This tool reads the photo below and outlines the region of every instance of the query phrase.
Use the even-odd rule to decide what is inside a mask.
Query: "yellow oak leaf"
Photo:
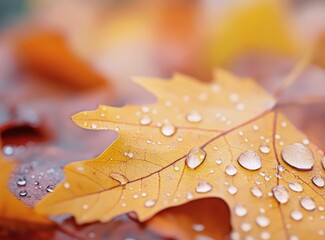
[[[108,129],[117,131],[119,135],[117,140],[95,159],[72,163],[63,168],[67,178],[56,189],[37,204],[36,211],[46,214],[58,214],[69,213],[74,215],[78,223],[86,223],[96,221],[106,222],[118,215],[129,212],[135,212],[140,221],[145,221],[163,209],[183,204],[191,200],[210,197],[219,197],[225,200],[231,210],[231,221],[234,231],[231,237],[241,239],[247,236],[281,239],[297,236],[303,238],[318,239],[323,234],[324,208],[324,171],[321,164],[322,152],[309,142],[307,138],[297,131],[284,116],[277,112],[276,100],[262,89],[251,79],[240,79],[223,70],[218,70],[215,74],[215,80],[210,84],[203,84],[183,75],[176,75],[169,81],[158,79],[137,79],[136,82],[157,96],[157,102],[141,106],[126,106],[119,108],[100,106],[97,110],[78,113],[72,118],[80,127],[96,130]]]

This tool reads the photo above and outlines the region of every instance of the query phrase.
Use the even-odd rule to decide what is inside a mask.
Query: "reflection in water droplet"
[[[193,123],[197,123],[201,122],[203,118],[202,117],[198,112],[192,112],[186,116],[186,120],[189,122]]]
[[[151,199],[150,199],[146,201],[145,200],[144,206],[147,207],[152,207],[156,205],[156,201]]]
[[[298,210],[293,210],[290,214],[290,216],[293,220],[298,221],[300,221],[303,217],[303,213]]]
[[[162,125],[160,129],[162,134],[167,137],[173,136],[176,132],[176,128],[170,123],[166,123]]]
[[[190,150],[186,157],[186,163],[189,168],[194,169],[198,167],[198,166],[202,164],[206,157],[206,151],[201,148],[195,147]]]
[[[117,181],[122,185],[125,185],[128,181],[128,179],[123,175],[118,173],[112,172],[111,172],[109,176],[113,179]]]
[[[259,215],[261,216],[257,216],[255,220],[257,224],[261,227],[266,227],[270,225],[270,221],[269,218],[265,217],[267,216]]]
[[[143,116],[140,120],[140,124],[146,126],[144,125],[149,125],[152,121],[150,117],[145,115],[146,116]]]
[[[312,180],[312,181],[316,186],[321,188],[325,186],[325,181],[323,177],[319,175],[317,175],[313,177]]]
[[[226,174],[230,176],[234,176],[237,172],[237,169],[234,165],[230,164],[231,165],[227,165],[226,170],[225,169]]]
[[[300,201],[300,205],[306,210],[311,211],[315,209],[316,207],[315,203],[313,199],[309,197],[303,197]]]
[[[289,195],[288,190],[283,186],[279,185],[275,187],[272,190],[274,198],[279,202],[279,203],[284,204],[289,201]]]
[[[312,152],[309,147],[304,145],[300,143],[294,143],[287,146],[283,149],[281,154],[284,161],[289,165],[295,168],[302,170],[311,170],[314,164],[314,157]]]
[[[17,182],[16,182],[18,186],[25,186],[27,182],[25,178],[26,177],[20,177],[22,178],[18,178]]]
[[[211,191],[213,187],[207,182],[205,181],[201,181],[197,184],[196,188],[196,192],[201,193],[206,193]]]
[[[240,165],[246,169],[251,170],[256,170],[262,167],[262,162],[261,158],[259,154],[253,150],[248,150],[240,154],[240,155],[237,160]]]
[[[48,185],[46,188],[47,193],[48,192],[52,192],[50,193],[54,192],[54,187],[56,186],[52,185]]]
[[[264,144],[262,144],[262,146],[261,144],[259,148],[260,152],[261,152],[265,154],[270,153],[270,149],[271,151],[270,147]]]
[[[242,205],[236,205],[234,208],[234,212],[236,216],[241,217],[245,216],[248,212],[246,208]]]
[[[227,190],[229,194],[234,195],[237,193],[238,189],[234,186],[230,186]]]
[[[19,196],[22,197],[23,197],[27,196],[28,192],[25,190],[23,190],[19,192]]]
[[[192,227],[193,230],[199,232],[203,231],[205,228],[206,227],[202,224],[193,224]]]
[[[260,188],[256,187],[252,187],[251,190],[252,195],[258,198],[261,198],[263,194]]]
[[[296,192],[302,192],[303,190],[303,189],[302,185],[297,182],[292,182],[288,184],[288,187],[292,190]]]

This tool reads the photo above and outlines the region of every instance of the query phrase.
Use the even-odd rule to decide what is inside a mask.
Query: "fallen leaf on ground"
[[[78,223],[87,223],[99,220],[105,222],[120,214],[135,211],[140,221],[145,221],[161,210],[197,199],[211,197],[219,197],[225,200],[231,210],[232,237],[257,236],[267,239],[271,236],[276,239],[294,237],[320,239],[324,232],[322,227],[324,204],[324,194],[321,190],[324,186],[324,171],[322,167],[323,152],[309,142],[307,138],[295,129],[285,117],[277,112],[276,100],[262,89],[252,79],[240,79],[220,69],[216,74],[214,82],[208,85],[196,82],[192,78],[182,75],[175,75],[171,81],[164,81],[156,79],[137,79],[138,83],[157,96],[157,103],[140,106],[127,106],[120,108],[101,106],[95,111],[82,112],[72,117],[80,127],[97,130],[111,129],[118,132],[119,138],[97,158],[70,164],[65,167],[66,179],[50,194],[37,204],[36,209],[39,213],[54,214],[70,213],[74,215]]]

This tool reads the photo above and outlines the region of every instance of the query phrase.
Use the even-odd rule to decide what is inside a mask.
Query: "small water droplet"
[[[170,123],[166,123],[162,125],[160,129],[162,134],[167,137],[173,136],[176,132],[176,128]]]
[[[258,198],[260,198],[264,195],[263,194],[260,188],[258,187],[252,187],[251,190],[250,189],[252,195]]]
[[[140,124],[144,126],[149,125],[152,121],[150,117],[146,115],[144,116],[140,119]]]
[[[191,192],[187,192],[186,195],[187,200],[192,200],[194,197],[192,193]]]
[[[305,138],[302,140],[302,142],[304,145],[308,145],[310,143],[309,139]]]
[[[150,199],[146,201],[145,200],[144,206],[147,207],[152,207],[156,205],[156,201],[151,199]]]
[[[25,190],[23,190],[19,192],[19,196],[22,197],[23,197],[27,196],[28,192]]]
[[[322,156],[321,159],[321,163],[324,170],[325,170],[325,156]]]
[[[199,232],[203,231],[205,228],[206,227],[202,224],[193,224],[192,227],[193,230]]]
[[[8,157],[13,155],[15,151],[15,148],[13,146],[9,145],[5,145],[2,149],[3,154],[6,156],[8,156]]]
[[[69,189],[70,188],[70,184],[67,182],[66,181],[63,185],[65,189]]]
[[[234,165],[230,164],[228,166],[227,164],[226,171],[225,169],[226,174],[230,176],[234,176],[237,172],[237,169]]]
[[[46,191],[51,193],[54,192],[54,187],[56,186],[52,185],[48,185],[46,188]]]
[[[134,199],[138,199],[139,197],[139,195],[138,194],[134,194],[133,197]]]
[[[217,159],[216,160],[216,164],[220,165],[222,162],[223,161],[219,158]]]
[[[319,175],[317,175],[312,178],[312,182],[318,187],[323,188],[325,186],[325,182],[323,177]]]
[[[245,217],[243,216],[247,215],[248,211],[247,211],[246,207],[245,207],[242,205],[236,205],[234,208],[234,212],[236,216],[241,217]]]
[[[315,209],[316,207],[315,203],[313,199],[309,197],[303,197],[300,201],[300,205],[306,210],[311,211]]]
[[[25,178],[26,177],[20,177],[22,178],[18,178],[17,182],[16,182],[18,186],[25,186],[27,182]]]
[[[290,216],[293,220],[298,221],[300,221],[303,217],[303,213],[298,210],[293,210],[290,214]]]
[[[141,195],[142,197],[146,197],[147,195],[147,193],[146,192],[142,192]]]
[[[277,166],[277,170],[280,172],[284,172],[285,170],[284,166],[279,164]]]
[[[182,142],[183,140],[183,138],[182,137],[178,137],[177,140],[178,142]]]
[[[174,170],[177,171],[180,169],[179,166],[174,166]]]
[[[259,126],[256,124],[255,123],[252,127],[254,131],[255,129],[255,131],[259,130]]]
[[[190,150],[186,157],[186,163],[189,168],[194,169],[198,167],[198,166],[202,164],[206,157],[206,151],[201,148],[195,147]]]
[[[251,170],[256,170],[260,169],[262,165],[262,161],[260,155],[256,152],[253,150],[248,150],[242,153],[241,153],[237,160],[240,165],[246,169]]]
[[[262,144],[261,146],[260,144],[259,150],[260,152],[266,154],[270,153],[271,150],[269,146],[264,144]]]
[[[91,126],[92,129],[96,129],[97,128],[97,124],[96,123],[92,123]]]
[[[207,182],[205,181],[201,181],[197,184],[196,188],[196,192],[201,193],[206,193],[211,191],[213,187]]]
[[[236,109],[239,111],[243,111],[245,108],[246,107],[245,104],[241,103],[237,103],[239,104],[236,104]]]
[[[267,240],[271,238],[271,234],[268,232],[262,232],[260,235],[261,239],[263,240]]]
[[[234,186],[230,186],[227,190],[229,194],[234,195],[238,192],[238,189]]]
[[[304,145],[300,143],[294,143],[289,145],[288,145],[283,149],[281,154],[284,161],[289,165],[297,169],[304,170],[311,170],[314,164],[314,157],[312,152],[309,147]]]
[[[249,232],[252,228],[251,224],[246,222],[245,222],[241,224],[241,230],[244,232]]]
[[[198,112],[192,112],[186,116],[186,120],[189,122],[193,123],[197,123],[201,122],[203,118],[202,117]]]
[[[288,187],[292,190],[296,192],[302,192],[303,190],[303,189],[302,185],[297,182],[292,182],[288,184]]]
[[[86,210],[89,208],[89,205],[87,204],[83,204],[82,207],[85,211]]]
[[[128,179],[123,175],[118,173],[112,172],[111,172],[109,176],[120,183],[121,185],[125,185],[128,181]]]
[[[270,225],[270,221],[269,218],[265,217],[267,216],[259,215],[261,216],[257,216],[255,220],[257,224],[261,227],[266,227]]]
[[[284,204],[289,201],[289,195],[288,190],[283,186],[279,185],[275,187],[272,190],[274,198],[279,202],[279,203]]]

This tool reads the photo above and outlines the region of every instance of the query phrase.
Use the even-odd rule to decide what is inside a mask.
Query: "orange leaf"
[[[160,211],[166,208],[179,205],[195,199],[211,197],[219,197],[225,200],[231,209],[232,226],[234,230],[233,237],[243,238],[247,236],[282,239],[297,235],[302,238],[317,239],[323,232],[321,226],[324,197],[322,189],[324,184],[323,171],[320,160],[323,154],[295,129],[285,117],[275,111],[276,101],[250,79],[240,79],[220,69],[216,74],[214,82],[208,85],[197,82],[187,76],[175,75],[171,81],[137,79],[138,83],[156,95],[158,99],[156,103],[143,106],[126,106],[122,108],[100,106],[98,110],[76,114],[72,119],[81,127],[98,130],[113,129],[119,133],[119,138],[103,153],[95,159],[70,164],[65,167],[66,180],[36,206],[38,212],[53,214],[72,213],[80,224],[98,220],[105,222],[120,214],[135,211],[141,221],[147,220]]]

